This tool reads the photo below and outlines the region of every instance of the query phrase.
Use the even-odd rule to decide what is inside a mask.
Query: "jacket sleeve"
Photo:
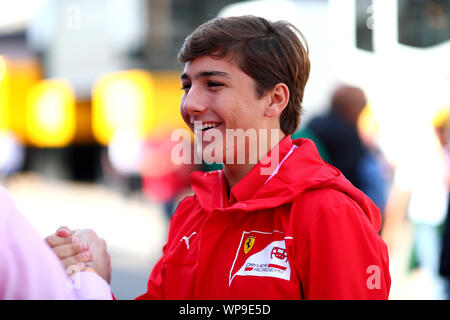
[[[309,299],[352,299],[387,299],[390,287],[390,279],[388,261],[387,247],[369,221],[360,207],[341,192],[339,201],[332,202],[326,201],[315,201],[307,211],[312,220],[304,222],[307,227],[300,232],[300,240],[296,254],[296,269],[302,283],[304,298]]]
[[[163,255],[153,268],[150,275],[147,285],[147,292],[137,297],[136,300],[164,300],[164,262],[165,256],[164,254],[165,250],[165,246],[163,249]]]

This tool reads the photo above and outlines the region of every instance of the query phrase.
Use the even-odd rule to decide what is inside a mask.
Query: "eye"
[[[218,82],[212,81],[208,81],[208,87],[220,87],[225,85],[223,84]]]
[[[191,84],[189,83],[184,83],[186,84],[182,84],[181,90],[187,91],[191,88]]]

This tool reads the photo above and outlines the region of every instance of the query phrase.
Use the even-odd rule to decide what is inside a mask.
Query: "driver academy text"
[[[220,307],[209,306],[189,306],[189,303],[184,306],[180,307],[179,312],[180,315],[201,315],[205,316],[209,318],[214,312],[218,313],[222,313],[226,315],[266,315],[270,313],[270,305],[263,305],[251,304],[247,305],[243,304],[225,304]]]

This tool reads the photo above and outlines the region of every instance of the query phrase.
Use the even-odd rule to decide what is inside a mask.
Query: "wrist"
[[[98,274],[95,269],[90,266],[86,266],[83,271],[87,271],[92,272],[96,274]]]
[[[68,276],[72,276],[84,270],[85,270],[86,266],[84,263],[80,263],[78,264],[70,265],[70,266],[66,268],[66,272]]]

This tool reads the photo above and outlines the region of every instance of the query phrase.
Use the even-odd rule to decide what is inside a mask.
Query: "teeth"
[[[210,129],[208,128],[213,128],[219,125],[219,123],[209,123],[205,122],[207,123],[202,123],[202,124],[201,130]]]
[[[199,121],[195,121],[193,122],[194,126],[194,130],[198,130],[199,131],[208,129],[217,127],[218,126],[222,124],[219,122],[207,122]]]

